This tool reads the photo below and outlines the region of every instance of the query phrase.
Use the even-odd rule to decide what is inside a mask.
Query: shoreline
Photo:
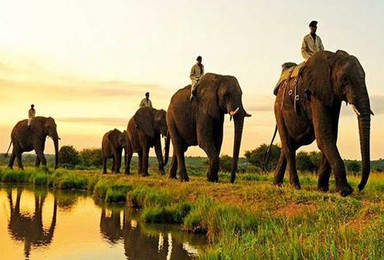
[[[209,242],[208,250],[200,257],[204,259],[240,258],[251,258],[257,256],[264,258],[329,258],[336,257],[342,259],[360,257],[377,258],[384,254],[383,228],[384,220],[384,198],[381,194],[384,190],[384,175],[373,173],[365,191],[361,193],[355,192],[359,177],[350,175],[349,179],[355,191],[350,197],[344,198],[334,192],[334,180],[330,185],[332,192],[324,193],[316,191],[317,179],[314,174],[305,174],[301,176],[302,190],[296,190],[288,186],[280,188],[271,185],[273,175],[241,174],[234,184],[229,184],[229,174],[220,174],[221,183],[208,183],[205,177],[191,176],[191,182],[181,183],[177,180],[171,180],[166,176],[154,174],[145,178],[135,174],[128,175],[102,174],[89,171],[76,171],[61,169],[46,172],[42,169],[29,168],[24,171],[0,168],[0,182],[5,183],[26,183],[55,190],[81,190],[103,203],[123,205],[134,208],[140,208],[142,212],[141,218],[143,222],[156,223],[179,224],[184,231],[205,234]],[[322,243],[317,243],[321,239]]]

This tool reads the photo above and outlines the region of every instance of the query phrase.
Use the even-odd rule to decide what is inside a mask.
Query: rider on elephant
[[[149,98],[149,94],[150,96],[149,92],[146,92],[145,97],[140,103],[139,107],[148,107],[152,108],[152,103],[150,99]]]
[[[28,128],[32,127],[31,126],[32,119],[35,117],[36,113],[35,108],[34,110],[34,106],[32,103],[31,107],[28,112]]]
[[[190,74],[190,78],[192,81],[191,93],[190,100],[192,101],[195,95],[195,90],[201,78],[204,74],[204,67],[202,63],[202,57],[200,56],[198,56],[196,60],[197,60],[197,63],[193,65]]]
[[[316,33],[317,29],[317,21],[312,21],[309,25],[310,29],[310,33],[304,37],[302,42],[301,53],[304,59],[307,60],[316,52],[324,50],[324,47],[320,38]]]

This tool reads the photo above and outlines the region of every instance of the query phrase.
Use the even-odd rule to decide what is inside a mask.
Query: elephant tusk
[[[232,111],[231,110],[229,114],[232,116],[236,115],[239,110],[239,107],[237,107],[236,110]]]
[[[352,111],[353,110],[356,114],[358,116],[362,115],[360,113],[354,104],[351,104]]]
[[[373,117],[374,116],[374,112],[371,110],[370,109],[370,113]]]

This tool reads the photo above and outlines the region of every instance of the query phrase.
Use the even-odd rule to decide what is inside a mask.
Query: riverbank
[[[228,174],[220,174],[219,178],[222,183],[208,183],[204,177],[192,176],[190,183],[181,183],[175,180],[169,180],[166,176],[154,175],[144,178],[134,174],[129,176],[110,174],[104,175],[89,171],[76,171],[60,170],[46,172],[42,170],[28,169],[23,171],[0,168],[0,181],[10,183],[27,183],[59,190],[68,189],[85,190],[101,203],[125,203],[130,207],[142,208],[141,219],[146,222],[165,223],[178,223],[184,231],[205,233],[210,243],[209,249],[201,257],[207,259],[278,259],[300,259],[304,258],[331,259],[377,259],[384,255],[384,195],[384,176],[373,173],[366,188],[362,193],[354,192],[351,197],[343,198],[334,192],[334,182],[330,184],[332,193],[323,193],[316,191],[317,179],[315,175],[302,175],[300,179],[303,189],[298,191],[289,187],[277,188],[272,185],[272,175],[241,174],[234,185],[230,185]],[[356,188],[359,181],[359,177],[349,176],[350,184]]]

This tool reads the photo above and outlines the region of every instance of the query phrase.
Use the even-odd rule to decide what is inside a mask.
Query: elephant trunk
[[[170,140],[170,135],[168,130],[165,142],[164,153],[164,166],[168,163],[169,157]]]
[[[58,146],[59,147],[58,141],[59,143],[59,138],[54,138],[53,140],[54,144],[55,154],[55,169],[59,168],[58,167],[59,161],[59,155],[58,148],[59,150]]]
[[[238,163],[240,146],[241,144],[242,135],[244,122],[244,118],[245,110],[244,113],[239,113],[234,116],[234,124],[235,132],[234,137],[233,156],[233,162],[230,183],[234,183],[235,180]]]
[[[360,191],[363,190],[368,180],[370,173],[370,117],[371,113],[368,96],[360,100],[359,104],[360,116],[358,116],[359,133],[361,153],[362,159],[362,174],[361,181],[358,187]]]

